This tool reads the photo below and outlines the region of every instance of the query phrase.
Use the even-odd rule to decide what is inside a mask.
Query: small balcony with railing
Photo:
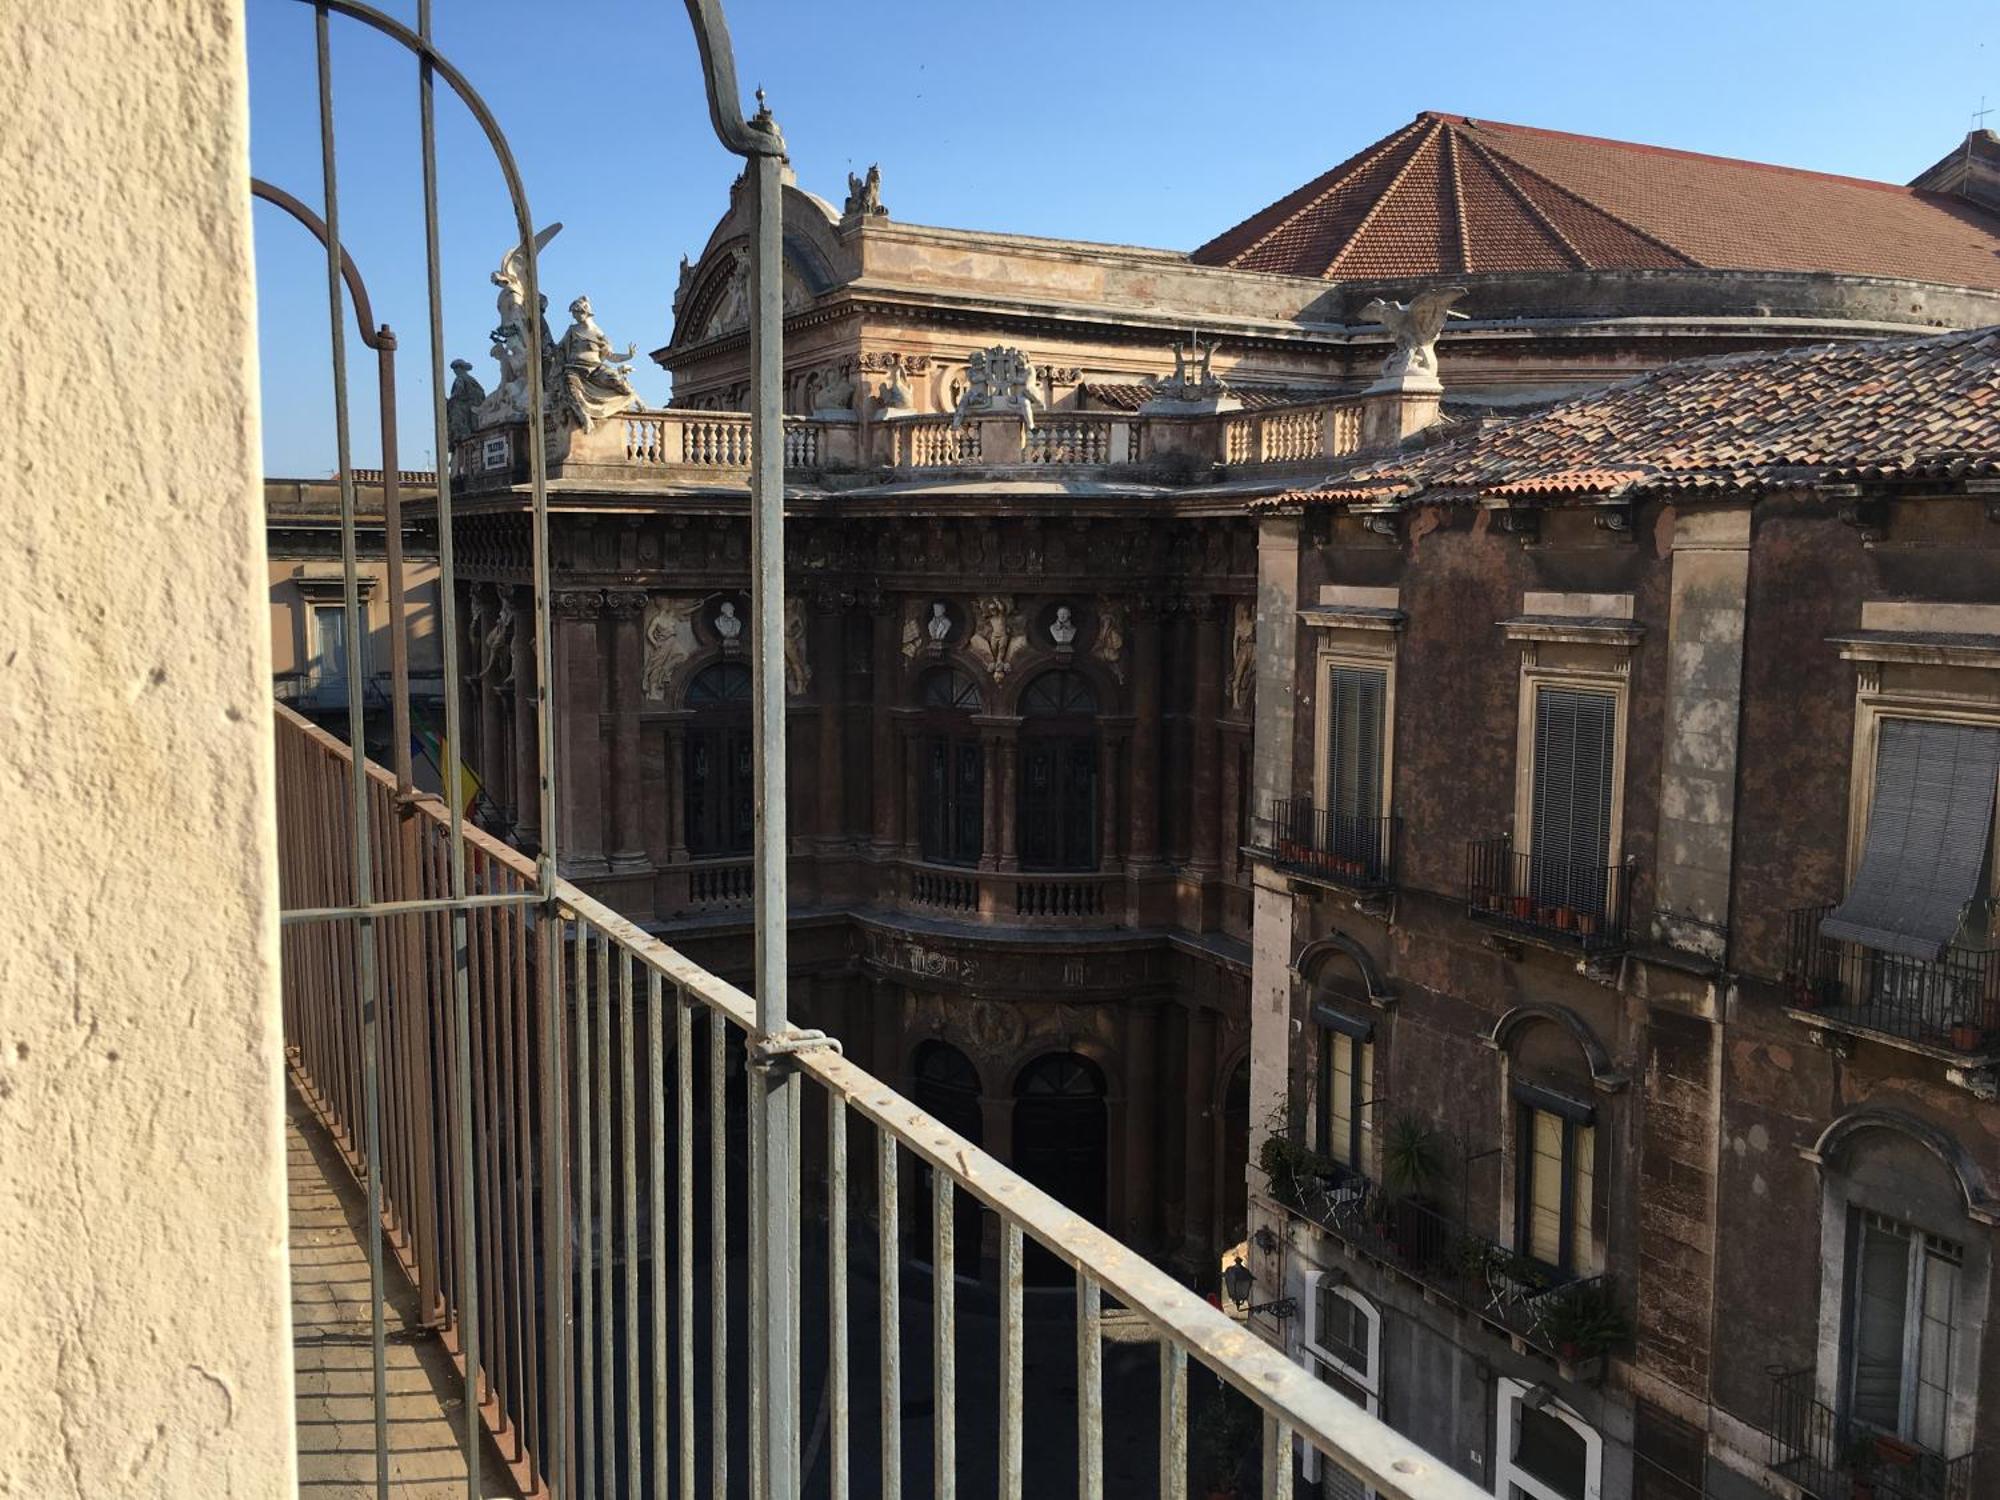
[[[1988,1059],[2000,1055],[2000,945],[1989,939],[1944,944],[1933,959],[1883,950],[1828,935],[1823,927],[1835,907],[1819,905],[1790,912],[1784,985],[1792,1012],[1818,1029],[1885,1039],[1962,1059]]]
[[[1948,1459],[1921,1446],[1851,1420],[1818,1399],[1814,1369],[1772,1370],[1768,1467],[1812,1500],[1973,1500],[1992,1491],[1977,1487],[1977,1480],[1995,1481],[1975,1452]]]
[[[1589,1380],[1601,1377],[1604,1360],[1630,1343],[1632,1331],[1613,1282],[1601,1275],[1580,1275],[1544,1264],[1478,1229],[1462,1203],[1455,1208],[1433,1194],[1395,1190],[1295,1142],[1274,1138],[1265,1145],[1261,1164],[1270,1196],[1287,1214],[1334,1238],[1361,1259],[1421,1287],[1427,1299],[1450,1304],[1520,1352],[1531,1352],[1555,1364],[1564,1379]]]
[[[1256,820],[1254,849],[1276,870],[1362,894],[1379,894],[1393,888],[1395,857],[1402,821],[1394,815],[1364,816],[1318,806],[1308,797],[1275,800],[1269,816]]]
[[[1467,843],[1465,890],[1468,915],[1478,922],[1517,936],[1593,955],[1614,953],[1626,946],[1629,938],[1629,906],[1633,872],[1630,863],[1582,863],[1517,849],[1507,835]]]

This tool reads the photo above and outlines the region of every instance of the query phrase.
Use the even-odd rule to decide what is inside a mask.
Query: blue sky
[[[1631,4],[1512,3],[1350,4],[1342,0],[1020,0],[972,5],[919,0],[727,0],[744,89],[765,87],[803,186],[839,203],[848,170],[880,162],[889,212],[908,221],[1189,249],[1427,108],[1893,181],[1905,181],[1961,140],[1984,94],[2000,109],[2000,5],[1952,0]],[[697,254],[722,211],[736,163],[713,141],[684,7],[678,0],[435,0],[437,41],[488,100],[517,154],[536,220],[566,226],[542,257],[552,310],[585,291],[611,338],[649,350],[666,342],[679,256]],[[335,16],[333,60],[343,231],[376,306],[399,337],[403,466],[432,463],[415,67],[398,48]],[[325,474],[334,465],[324,262],[314,242],[277,210],[256,211],[267,472]],[[468,116],[439,88],[447,359],[462,354],[490,384],[491,271],[513,235],[500,176]],[[253,171],[318,207],[321,192],[310,6],[297,0],[249,0]],[[355,462],[377,463],[373,359],[351,336]],[[667,376],[647,361],[636,372],[641,395],[663,402]],[[388,12],[414,25],[416,0],[381,0]]]

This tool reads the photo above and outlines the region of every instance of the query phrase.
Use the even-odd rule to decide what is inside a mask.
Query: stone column
[[[1160,688],[1162,623],[1157,600],[1136,599],[1132,608],[1133,650],[1131,761],[1127,783],[1131,800],[1128,843],[1129,863],[1136,868],[1152,867],[1159,861],[1160,732],[1161,728]]]
[[[981,734],[982,762],[982,850],[979,864],[982,869],[991,870],[999,868],[1002,849],[1002,805],[1005,794],[1002,764],[1002,738],[996,731],[984,730]],[[919,767],[919,776],[928,774],[928,767]]]
[[[667,805],[669,860],[673,865],[685,864],[688,859],[685,819],[685,724],[677,720],[669,724],[666,736],[666,754],[665,793]]]
[[[894,737],[896,829],[897,841],[904,857],[915,858],[919,852],[920,809],[916,805],[916,783],[921,770],[918,760],[918,751],[914,745],[915,731],[911,723],[898,723]],[[913,767],[917,768],[917,775],[910,772]]]
[[[480,654],[473,659],[478,675],[475,686],[479,706],[477,758],[474,762],[485,791],[485,800],[490,816],[487,826],[494,832],[504,832],[506,824],[505,804],[510,800],[511,789],[506,780],[507,767],[504,747],[510,733],[509,717],[500,686],[505,675],[506,659],[498,657],[488,666],[483,640],[474,643]],[[493,629],[495,617],[491,612],[484,617],[487,631]]]
[[[1183,1221],[1180,1230],[1183,1247],[1192,1254],[1220,1248],[1209,1244],[1215,1216],[1214,1192],[1218,1154],[1223,1148],[1222,1122],[1216,1109],[1217,1014],[1199,1007],[1186,1015],[1186,1070],[1184,1101],[1187,1135]],[[1242,1172],[1243,1162],[1223,1162],[1223,1171]],[[1212,1275],[1212,1259],[1204,1258],[1204,1270]]]
[[[1295,723],[1299,528],[1295,518],[1266,518],[1259,526],[1256,680],[1253,747],[1253,798],[1261,808],[1291,795]],[[1255,1160],[1272,1117],[1288,1099],[1295,904],[1285,879],[1262,864],[1253,867],[1254,889],[1251,994],[1250,1154]]]
[[[1154,998],[1126,1001],[1124,1005],[1124,1048],[1121,1060],[1123,1105],[1122,1135],[1114,1138],[1123,1160],[1112,1161],[1112,1233],[1148,1253],[1155,1248],[1154,1213],[1160,1197],[1155,1165],[1157,1069]]]
[[[1004,872],[1018,870],[1019,742],[1019,728],[1017,724],[1004,731],[998,743],[998,753],[1000,774],[998,778],[999,869]]]
[[[1112,869],[1119,857],[1118,838],[1118,754],[1119,736],[1104,732],[1100,737],[1099,796],[1099,869]]]
[[[640,721],[643,650],[642,622],[648,596],[641,590],[617,590],[605,594],[605,610],[610,619],[611,644],[607,698],[611,715],[609,798],[612,820],[612,849],[609,865],[613,873],[640,873],[650,868],[645,849],[643,780]]]
[[[561,785],[558,806],[561,873],[578,877],[601,876],[610,870],[604,854],[602,711],[602,685],[598,635],[605,596],[595,590],[570,590],[556,594],[557,660],[556,700],[559,706]]]
[[[837,594],[825,589],[814,596],[813,653],[818,694],[817,840],[822,850],[842,843],[845,833],[843,749],[843,720],[845,689],[844,652],[844,619]]]
[[[1194,675],[1192,709],[1192,748],[1189,785],[1192,813],[1191,870],[1200,877],[1212,876],[1220,870],[1219,805],[1217,792],[1219,739],[1218,728],[1222,691],[1222,632],[1228,622],[1211,597],[1196,599],[1190,615],[1194,638]]]
[[[873,802],[873,845],[879,857],[893,851],[900,840],[898,811],[900,786],[896,773],[896,734],[892,714],[902,676],[899,633],[901,600],[896,596],[884,596],[871,616],[872,643],[871,776]]]
[[[540,846],[540,755],[536,709],[535,634],[532,588],[514,590],[515,624],[512,645],[514,691],[513,758],[515,812],[513,834],[517,846],[532,853]]]

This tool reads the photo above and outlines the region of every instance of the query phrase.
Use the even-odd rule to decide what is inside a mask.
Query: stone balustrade
[[[896,413],[861,421],[843,415],[791,416],[784,419],[785,468],[795,474],[848,470],[1088,470],[1175,459],[1232,468],[1309,465],[1389,443],[1433,419],[1437,399],[1393,393],[1336,398],[1257,410],[1174,412],[1044,412],[1030,428],[1015,414],[976,413],[956,425],[947,413]],[[600,420],[590,429],[549,435],[549,475],[554,478],[629,482],[643,475],[669,480],[747,483],[753,453],[749,414],[671,408],[625,412]],[[473,490],[520,484],[527,476],[526,428],[518,423],[474,434],[454,445],[451,468],[454,485]]]

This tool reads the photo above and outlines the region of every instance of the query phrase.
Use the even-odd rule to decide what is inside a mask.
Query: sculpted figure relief
[[[947,606],[943,601],[934,601],[931,606],[931,613],[926,627],[930,640],[935,644],[941,646],[948,642],[953,629]]]
[[[843,209],[843,217],[861,216],[866,217],[887,216],[881,200],[881,178],[878,165],[871,163],[864,178],[849,172],[848,177],[848,193]]]
[[[1014,659],[1025,646],[1025,633],[1010,596],[985,596],[974,601],[975,626],[966,648],[986,669],[996,682],[1003,680],[1012,666]]]
[[[528,373],[531,360],[546,360],[552,345],[542,313],[546,306],[546,296],[541,297],[538,309],[532,315],[526,305],[526,259],[521,245],[509,249],[490,279],[498,289],[496,308],[499,320],[491,335],[491,353],[501,366],[500,384],[477,410],[476,425],[482,427],[524,418],[528,413]],[[545,228],[535,236],[531,246],[537,256],[562,228],[560,221]]]
[[[901,652],[907,661],[914,661],[922,651],[925,634],[925,624],[920,615],[921,606],[913,599],[905,604],[901,637]]]
[[[712,625],[726,652],[737,644],[743,629],[743,622],[737,614],[734,602],[724,600],[720,606]]]
[[[471,436],[476,429],[477,411],[488,396],[482,385],[471,373],[473,366],[461,357],[450,362],[454,377],[446,402],[448,439],[455,443]]]
[[[1058,607],[1054,618],[1049,627],[1049,636],[1057,648],[1068,650],[1073,644],[1078,631],[1071,608],[1066,604]]]
[[[1362,308],[1361,317],[1384,325],[1394,338],[1394,349],[1382,366],[1382,374],[1374,389],[1441,390],[1434,346],[1448,318],[1466,316],[1452,311],[1452,305],[1468,294],[1465,287],[1447,287],[1428,290],[1404,305],[1376,297]]]
[[[1097,607],[1097,626],[1091,654],[1108,667],[1120,683],[1125,681],[1124,655],[1125,651],[1125,614],[1123,606],[1106,597],[1099,599]]]
[[[789,696],[803,695],[811,684],[811,672],[807,658],[805,609],[803,600],[794,596],[785,599],[783,649],[786,690]]]
[[[952,426],[957,429],[970,414],[1016,414],[1031,431],[1035,407],[1042,400],[1033,390],[1034,372],[1026,354],[1020,349],[997,345],[968,355],[966,384],[955,403]]]
[[[1247,708],[1253,694],[1255,677],[1255,616],[1253,607],[1249,601],[1239,601],[1235,604],[1232,625],[1232,664],[1229,685],[1229,699],[1232,707],[1239,711]]]
[[[512,670],[510,646],[514,621],[514,615],[508,591],[502,590],[499,595],[497,609],[484,617],[480,635],[481,650],[479,676],[501,685]]]
[[[644,654],[642,664],[642,691],[647,698],[658,701],[667,697],[675,675],[697,648],[694,620],[699,608],[699,600],[657,596],[648,602],[644,622]]]
[[[596,323],[588,296],[578,296],[568,307],[573,320],[556,348],[561,378],[559,392],[560,408],[565,419],[588,432],[600,418],[628,409],[637,400],[629,379],[629,362],[636,354],[635,343],[619,354]]]

